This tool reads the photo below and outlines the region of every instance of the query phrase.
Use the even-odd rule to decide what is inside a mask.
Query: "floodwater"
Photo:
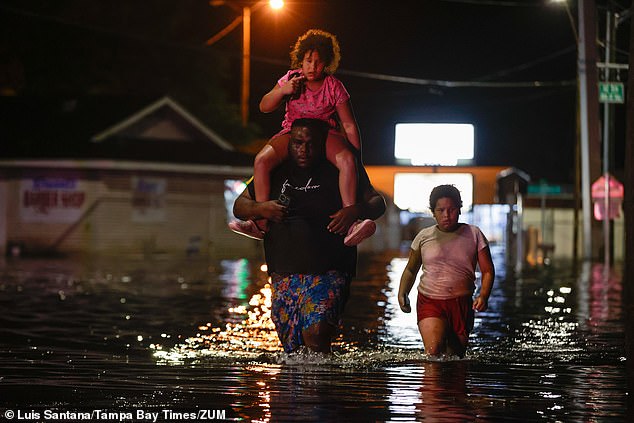
[[[100,261],[8,259],[0,263],[0,420],[34,421],[145,421],[224,420],[262,422],[289,421],[427,421],[431,422],[496,421],[583,422],[628,421],[628,388],[625,328],[621,275],[594,263],[575,270],[563,264],[526,272],[520,277],[506,275],[502,264],[496,259],[498,275],[488,311],[477,315],[466,358],[431,359],[424,354],[413,314],[406,315],[399,311],[395,296],[405,259],[398,254],[362,256],[334,353],[329,357],[307,354],[285,355],[280,349],[269,318],[270,291],[259,261],[240,260],[209,263],[201,260]]]

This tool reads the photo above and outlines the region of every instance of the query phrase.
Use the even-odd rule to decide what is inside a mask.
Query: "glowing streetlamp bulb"
[[[284,5],[284,1],[282,0],[269,0],[269,4],[271,8],[277,10],[277,9],[281,9]]]
[[[250,53],[251,23],[251,16],[252,12],[260,8],[266,4],[266,0],[260,0],[251,6],[247,5],[242,7],[242,16],[237,18],[221,31],[206,41],[206,45],[212,45],[230,32],[242,21],[243,33],[242,66],[241,97],[241,115],[242,125],[246,126],[248,122],[248,109],[250,93]],[[209,4],[215,7],[227,4],[235,9],[239,9],[235,4],[231,4],[226,0],[209,0]],[[271,8],[275,10],[281,9],[284,5],[284,0],[269,0],[268,3]]]

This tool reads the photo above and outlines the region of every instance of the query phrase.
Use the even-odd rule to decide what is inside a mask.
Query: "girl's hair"
[[[430,204],[430,210],[433,212],[436,206],[438,199],[443,198],[450,198],[454,203],[456,207],[461,208],[462,204],[461,196],[459,190],[453,185],[439,185],[434,188],[431,193],[429,198]]]
[[[324,72],[328,74],[334,74],[339,65],[340,57],[340,48],[336,36],[328,32],[317,29],[309,29],[306,33],[299,37],[290,53],[291,61],[291,68],[296,69],[300,69],[306,52],[317,51],[320,57],[325,63]]]

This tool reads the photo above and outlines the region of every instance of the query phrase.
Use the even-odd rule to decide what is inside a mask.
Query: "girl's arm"
[[[264,113],[269,113],[275,111],[284,101],[286,96],[290,95],[297,91],[300,87],[301,82],[306,78],[302,75],[289,80],[281,85],[278,83],[266,94],[262,98],[259,105],[260,111]]]
[[[402,311],[406,313],[412,312],[408,296],[410,291],[414,284],[416,276],[421,267],[422,263],[421,253],[410,248],[408,262],[401,277],[398,294],[399,305]]]
[[[347,139],[357,150],[361,151],[361,146],[360,133],[352,108],[350,101],[349,100],[337,105],[336,109]]]
[[[268,113],[272,112],[278,108],[283,101],[285,96],[282,91],[282,87],[280,85],[276,84],[273,89],[263,96],[259,105],[260,111],[264,113]]]
[[[477,311],[486,311],[488,307],[488,299],[491,293],[495,274],[494,266],[491,257],[490,248],[487,246],[478,252],[478,263],[482,275],[481,280],[481,286],[479,295],[474,300],[473,305],[473,309]]]

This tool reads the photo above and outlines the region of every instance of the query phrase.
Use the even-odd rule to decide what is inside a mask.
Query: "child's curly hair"
[[[306,53],[312,51],[317,51],[320,57],[326,64],[324,71],[328,74],[334,74],[339,65],[340,57],[340,48],[336,36],[328,32],[317,29],[309,29],[306,33],[299,37],[290,53],[291,61],[291,68],[296,69],[301,68],[302,62]]]

